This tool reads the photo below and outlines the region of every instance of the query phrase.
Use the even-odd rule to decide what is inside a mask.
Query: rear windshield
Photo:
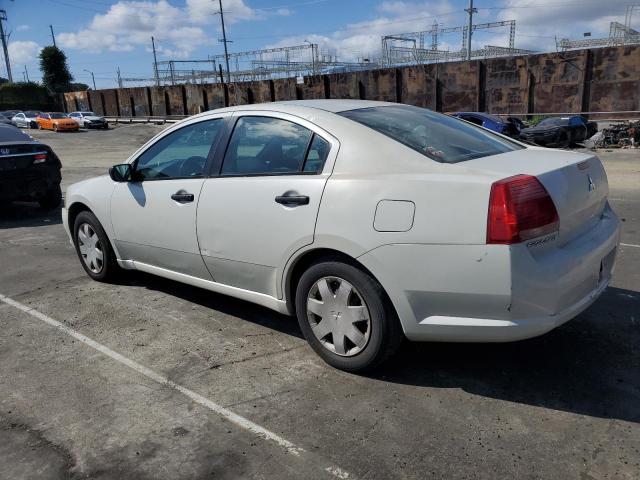
[[[373,129],[415,150],[433,160],[445,163],[455,163],[518,150],[524,147],[478,127],[426,109],[410,106],[392,106],[373,107],[341,112],[341,115]]]
[[[32,141],[31,137],[23,132],[19,129],[10,125],[0,125],[0,142],[11,142],[28,141]]]

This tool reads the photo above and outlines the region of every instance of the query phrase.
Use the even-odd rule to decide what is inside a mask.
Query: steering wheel
[[[204,170],[204,167],[206,162],[206,158],[199,156],[193,156],[188,158],[183,161],[180,170],[182,177],[187,177],[198,176],[202,174]]]

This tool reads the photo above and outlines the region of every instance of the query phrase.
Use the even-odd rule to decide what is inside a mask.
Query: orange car
[[[60,112],[49,112],[40,114],[35,118],[38,124],[38,128],[44,129],[48,129],[56,131],[77,131],[79,128],[79,124],[74,120],[70,118],[65,114]]]

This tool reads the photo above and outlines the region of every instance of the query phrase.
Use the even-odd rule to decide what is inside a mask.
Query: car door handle
[[[275,202],[286,206],[295,205],[305,205],[309,204],[309,197],[302,195],[284,195],[275,197]]]
[[[187,192],[183,190],[181,190],[171,195],[171,198],[176,201],[180,203],[186,203],[193,202],[194,200],[194,195]]]

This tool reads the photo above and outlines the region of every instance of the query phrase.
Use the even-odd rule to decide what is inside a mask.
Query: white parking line
[[[137,372],[162,385],[173,389],[185,395],[195,402],[214,412],[240,427],[262,438],[273,442],[282,447],[289,453],[298,457],[303,455],[307,456],[311,455],[304,449],[251,421],[235,413],[205,397],[174,382],[162,375],[118,353],[56,320],[30,307],[1,294],[0,301],[24,312],[36,318],[85,344]],[[326,465],[318,465],[321,469],[335,477],[342,479],[353,479],[352,475],[338,466]],[[317,464],[316,459],[305,458],[310,463]]]
[[[621,243],[620,244],[621,246],[625,246],[630,247],[640,248],[640,245],[631,244]]]

